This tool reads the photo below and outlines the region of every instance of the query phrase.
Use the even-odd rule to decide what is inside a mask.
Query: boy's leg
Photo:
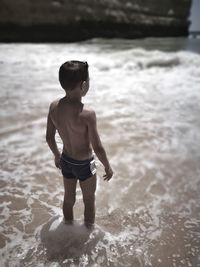
[[[73,220],[73,207],[75,203],[76,195],[76,187],[77,179],[71,178],[71,179],[63,177],[65,193],[64,194],[63,212],[64,216],[66,222],[71,223]]]
[[[85,205],[84,214],[84,219],[86,224],[94,224],[95,218],[95,200],[96,182],[96,174],[91,177],[87,179],[84,181],[80,181],[80,186],[82,191],[83,197],[84,207]]]

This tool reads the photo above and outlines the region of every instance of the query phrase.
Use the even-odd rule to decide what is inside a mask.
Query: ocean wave
[[[197,263],[197,256],[199,252],[197,236],[199,228],[197,217],[199,206],[199,179],[200,139],[199,108],[200,94],[199,88],[200,76],[200,55],[186,51],[173,52],[141,48],[128,42],[124,44],[116,40],[107,45],[103,39],[99,45],[97,41],[73,44],[6,44],[0,45],[0,53],[3,63],[0,77],[1,85],[0,98],[2,102],[0,117],[1,123],[0,157],[1,171],[0,176],[1,218],[1,256],[3,264],[8,266],[47,265],[59,264],[65,266],[90,263],[99,266],[154,266],[167,263],[181,265],[182,253],[186,253],[185,264]],[[97,160],[98,171],[96,231],[87,232],[83,225],[83,207],[81,189],[77,188],[77,200],[75,208],[75,215],[78,222],[73,229],[62,224],[63,181],[61,173],[54,165],[53,157],[45,141],[46,118],[50,101],[64,95],[58,83],[57,71],[61,63],[69,58],[74,59],[87,60],[90,66],[91,88],[83,103],[96,107],[99,131],[116,175],[109,184],[102,182],[103,168]],[[56,136],[61,150],[62,142]]]

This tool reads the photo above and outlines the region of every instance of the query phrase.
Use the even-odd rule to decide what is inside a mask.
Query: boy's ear
[[[81,82],[81,90],[84,91],[86,90],[87,85],[86,81],[82,81],[84,82]]]

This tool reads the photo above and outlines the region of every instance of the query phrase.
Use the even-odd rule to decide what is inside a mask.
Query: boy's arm
[[[113,172],[108,160],[107,157],[105,150],[102,144],[98,133],[96,121],[96,115],[94,111],[90,111],[90,112],[87,119],[88,123],[88,127],[89,137],[94,151],[98,158],[104,166],[105,170],[104,180],[109,180],[112,178],[113,174]]]
[[[57,146],[55,139],[56,128],[55,127],[53,123],[50,115],[51,111],[51,107],[50,105],[49,113],[47,119],[47,123],[46,136],[46,140],[51,150],[55,157],[55,163],[56,167],[60,168],[60,153]]]

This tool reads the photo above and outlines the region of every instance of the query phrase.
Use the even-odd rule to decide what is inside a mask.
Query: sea
[[[135,40],[113,39],[97,39],[99,38],[75,43],[0,43],[0,50],[0,263],[1,267],[108,267],[200,267],[200,262],[200,43],[200,39],[182,38],[150,38]],[[90,90],[83,100],[84,104],[96,110],[98,131],[114,171],[114,177],[108,182],[103,180],[104,169],[97,158],[96,224],[90,230],[83,225],[83,204],[81,190],[78,184],[74,211],[75,221],[73,225],[66,225],[63,221],[62,209],[64,192],[62,172],[54,166],[54,159],[45,139],[47,115],[51,101],[63,97],[64,93],[58,81],[58,71],[61,64],[68,60],[83,60],[88,62],[90,75]],[[61,138],[56,134],[57,146],[62,150]]]

